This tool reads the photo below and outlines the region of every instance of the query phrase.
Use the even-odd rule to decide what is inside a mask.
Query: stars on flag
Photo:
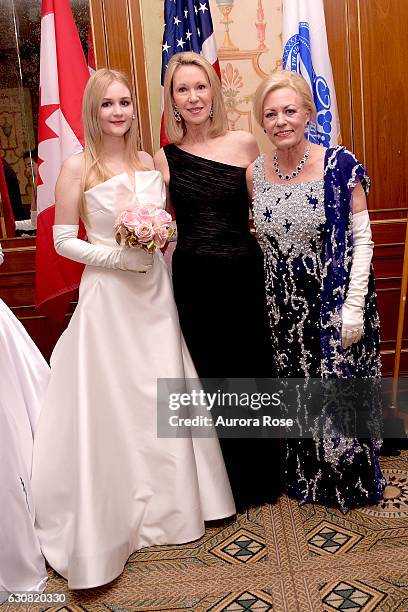
[[[166,24],[163,35],[162,46],[162,84],[164,81],[164,76],[166,67],[170,59],[174,53],[191,50],[201,54],[204,42],[213,36],[213,28],[209,0],[176,0],[164,0],[164,20]],[[210,52],[214,55],[214,49]]]
[[[166,70],[172,56],[176,53],[188,51],[200,53],[214,65],[219,74],[219,69],[216,57],[217,53],[209,0],[164,0],[164,20],[166,24],[162,41],[162,61],[161,84],[164,85]],[[165,144],[166,140],[162,124],[161,142]]]

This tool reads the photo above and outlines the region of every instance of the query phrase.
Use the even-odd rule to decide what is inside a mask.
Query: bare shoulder
[[[166,156],[164,152],[163,148],[160,148],[154,155],[153,159],[155,168],[163,173],[167,168],[168,170],[168,164]]]
[[[83,173],[84,165],[84,154],[82,153],[72,155],[66,159],[64,161],[62,165],[61,170],[64,174],[68,175],[72,178],[81,178]]]
[[[164,152],[163,148],[162,148],[156,152],[154,156],[154,167],[162,173],[165,182],[167,186],[168,185],[170,178],[169,168],[166,156]]]
[[[252,133],[242,130],[230,130],[228,133],[230,141],[238,145],[243,146],[252,146],[257,144],[255,138]]]
[[[314,159],[318,159],[320,160],[325,158],[325,156],[327,149],[323,146],[312,143],[311,146],[311,151],[314,158]]]
[[[246,170],[246,176],[247,182],[252,182],[253,177],[253,173],[254,163],[251,163]]]
[[[148,153],[144,151],[138,151],[138,156],[140,161],[143,165],[144,166],[149,169],[154,169],[154,165],[152,156]]]
[[[162,149],[161,147],[154,155],[153,158],[154,163],[157,168],[156,163],[162,164],[165,160],[166,162],[166,158],[163,147]]]
[[[229,132],[229,145],[236,150],[241,152],[241,156],[244,154],[248,163],[252,162],[259,154],[259,148],[255,138],[252,133],[242,130],[235,130]]]

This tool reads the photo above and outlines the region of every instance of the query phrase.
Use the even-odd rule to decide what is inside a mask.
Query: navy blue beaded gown
[[[265,256],[265,281],[272,351],[276,376],[283,378],[323,378],[323,361],[320,340],[322,280],[324,276],[324,232],[326,231],[325,188],[323,179],[309,182],[280,184],[270,182],[265,178],[264,159],[261,155],[254,163],[254,220],[258,239]],[[347,438],[310,439],[289,439],[283,444],[282,479],[287,493],[303,502],[316,502],[338,507],[343,511],[375,502],[382,498],[384,482],[378,463],[378,448],[368,440]]]
[[[262,378],[272,376],[272,363],[266,314],[262,251],[248,227],[249,205],[245,179],[246,169],[206,159],[187,152],[173,144],[163,147],[170,170],[169,190],[177,224],[178,238],[172,262],[174,293],[183,334],[200,378],[224,379],[229,378]],[[278,444],[275,440],[235,439],[223,438],[220,442],[234,497],[238,509],[276,499],[280,491],[279,469],[267,479],[263,471],[278,461]]]

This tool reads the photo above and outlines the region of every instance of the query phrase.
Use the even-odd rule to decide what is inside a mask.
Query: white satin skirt
[[[39,414],[40,406],[49,378],[49,367],[22,325],[0,299],[0,592],[33,591],[41,592],[45,587],[47,576],[44,560],[34,528],[34,507],[30,482],[32,461],[33,435]]]
[[[79,303],[68,327],[55,347],[51,361],[51,379],[43,406],[34,448],[33,487],[36,505],[36,525],[43,552],[50,565],[68,580],[69,587],[75,589],[99,586],[112,580],[121,573],[130,554],[146,546],[183,543],[199,539],[204,534],[204,521],[231,516],[235,511],[231,490],[217,439],[157,439],[157,378],[196,378],[196,373],[181,333],[168,271],[160,252],[154,254],[153,270],[147,274],[87,267],[81,280]]]

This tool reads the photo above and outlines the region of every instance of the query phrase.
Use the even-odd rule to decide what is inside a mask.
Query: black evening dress
[[[178,239],[172,262],[174,292],[183,334],[200,378],[224,379],[229,378],[260,378],[273,376],[270,348],[270,332],[267,324],[262,252],[248,225],[248,212],[249,208],[245,177],[246,169],[206,159],[184,151],[174,144],[164,146],[170,172],[169,189],[178,229]],[[279,469],[269,480],[264,477],[264,470],[278,460],[278,444],[276,440],[238,439],[223,438],[220,442],[236,503],[238,509],[276,499],[280,491]]]

